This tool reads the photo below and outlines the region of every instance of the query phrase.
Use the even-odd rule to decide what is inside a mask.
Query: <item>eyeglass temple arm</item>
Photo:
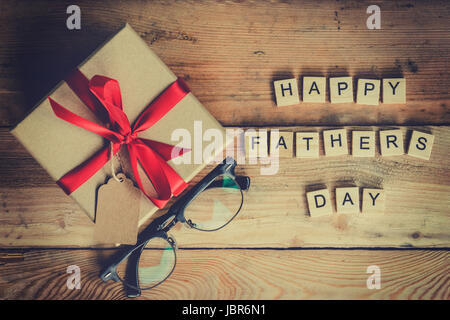
[[[128,258],[126,270],[127,283],[132,283],[135,288],[133,288],[126,286],[126,293],[128,298],[137,297],[141,295],[141,290],[137,288],[139,287],[137,276],[138,275],[137,271],[139,258],[144,247],[143,243],[132,246],[126,246],[121,250],[114,255],[113,263],[101,272],[100,277],[105,282],[109,280],[120,281],[118,277],[116,269],[118,264],[122,263],[122,261]]]
[[[120,281],[117,275],[116,269],[118,265],[135,253],[141,253],[142,249],[145,244],[145,242],[137,240],[139,242],[135,245],[126,245],[122,247],[111,257],[109,265],[105,268],[104,268],[100,274],[100,278],[105,282],[109,280]]]
[[[127,279],[127,283],[133,284],[133,287],[125,286],[126,294],[128,298],[133,298],[141,296],[141,290],[139,289],[138,272],[139,260],[143,250],[145,246],[141,246],[140,249],[136,250],[129,256],[128,261],[126,275]]]

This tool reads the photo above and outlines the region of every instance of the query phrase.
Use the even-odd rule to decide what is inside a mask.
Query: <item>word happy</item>
[[[298,87],[296,78],[273,81],[277,106],[285,106],[299,104],[300,101]],[[354,102],[353,81],[353,77],[338,77],[329,79],[330,103],[350,103]],[[386,104],[406,104],[406,78],[390,78],[388,79],[383,79],[382,101]],[[357,86],[357,94],[356,103],[363,105],[378,105],[380,100],[381,80],[375,79],[358,79]],[[326,103],[326,77],[303,77],[303,89],[302,96],[304,102],[319,103]]]

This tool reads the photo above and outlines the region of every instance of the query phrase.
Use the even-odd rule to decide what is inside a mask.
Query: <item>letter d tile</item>
[[[320,190],[314,191],[306,193],[310,216],[315,217],[325,215],[331,215],[333,211],[331,203],[330,193],[328,189],[324,189]]]

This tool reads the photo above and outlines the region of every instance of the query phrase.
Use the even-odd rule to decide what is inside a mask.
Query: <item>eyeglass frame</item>
[[[235,172],[236,162],[233,158],[227,157],[222,163],[217,166],[211,171],[193,187],[183,195],[169,208],[168,212],[153,220],[138,236],[136,245],[128,245],[115,256],[110,264],[101,272],[100,277],[104,282],[111,280],[116,282],[121,281],[127,289],[127,297],[133,298],[141,295],[141,290],[149,290],[159,285],[169,278],[175,269],[177,260],[176,253],[177,246],[176,241],[167,233],[179,222],[186,224],[188,227],[207,232],[216,231],[228,225],[238,214],[242,208],[243,204],[243,190],[248,190],[250,185],[250,178],[246,176],[236,176]],[[241,195],[241,202],[239,207],[235,214],[224,224],[216,229],[208,230],[197,228],[195,224],[190,220],[186,220],[185,215],[185,210],[192,201],[212,184],[217,177],[222,175],[227,176],[233,180],[239,187]],[[174,251],[175,256],[174,265],[170,273],[163,279],[156,284],[147,288],[140,288],[138,278],[139,261],[142,253],[148,242],[156,238],[161,238],[169,243]],[[128,261],[127,260],[126,279],[121,279],[117,272],[117,267],[127,259],[133,259]],[[130,284],[129,281],[136,284],[136,286]],[[131,269],[134,265],[135,269]]]

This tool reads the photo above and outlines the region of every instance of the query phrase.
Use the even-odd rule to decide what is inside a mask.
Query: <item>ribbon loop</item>
[[[57,183],[69,195],[89,179],[99,170],[120,150],[122,145],[126,145],[130,156],[131,167],[137,183],[142,192],[158,207],[162,209],[172,195],[177,195],[188,185],[183,180],[166,162],[191,150],[180,148],[163,143],[138,137],[137,133],[148,129],[158,121],[189,93],[187,86],[179,79],[172,84],[155,99],[143,112],[131,128],[129,120],[123,109],[120,88],[116,80],[98,75],[94,76],[89,82],[87,87],[92,95],[100,102],[101,111],[86,92],[86,77],[79,71],[72,74],[66,81],[70,81],[69,85],[88,107],[97,115],[106,112],[109,129],[79,116],[66,109],[49,97],[50,104],[56,116],[70,123],[108,139],[112,145],[103,148],[93,156],[63,176]],[[139,163],[159,197],[152,197],[145,190],[138,169]]]

